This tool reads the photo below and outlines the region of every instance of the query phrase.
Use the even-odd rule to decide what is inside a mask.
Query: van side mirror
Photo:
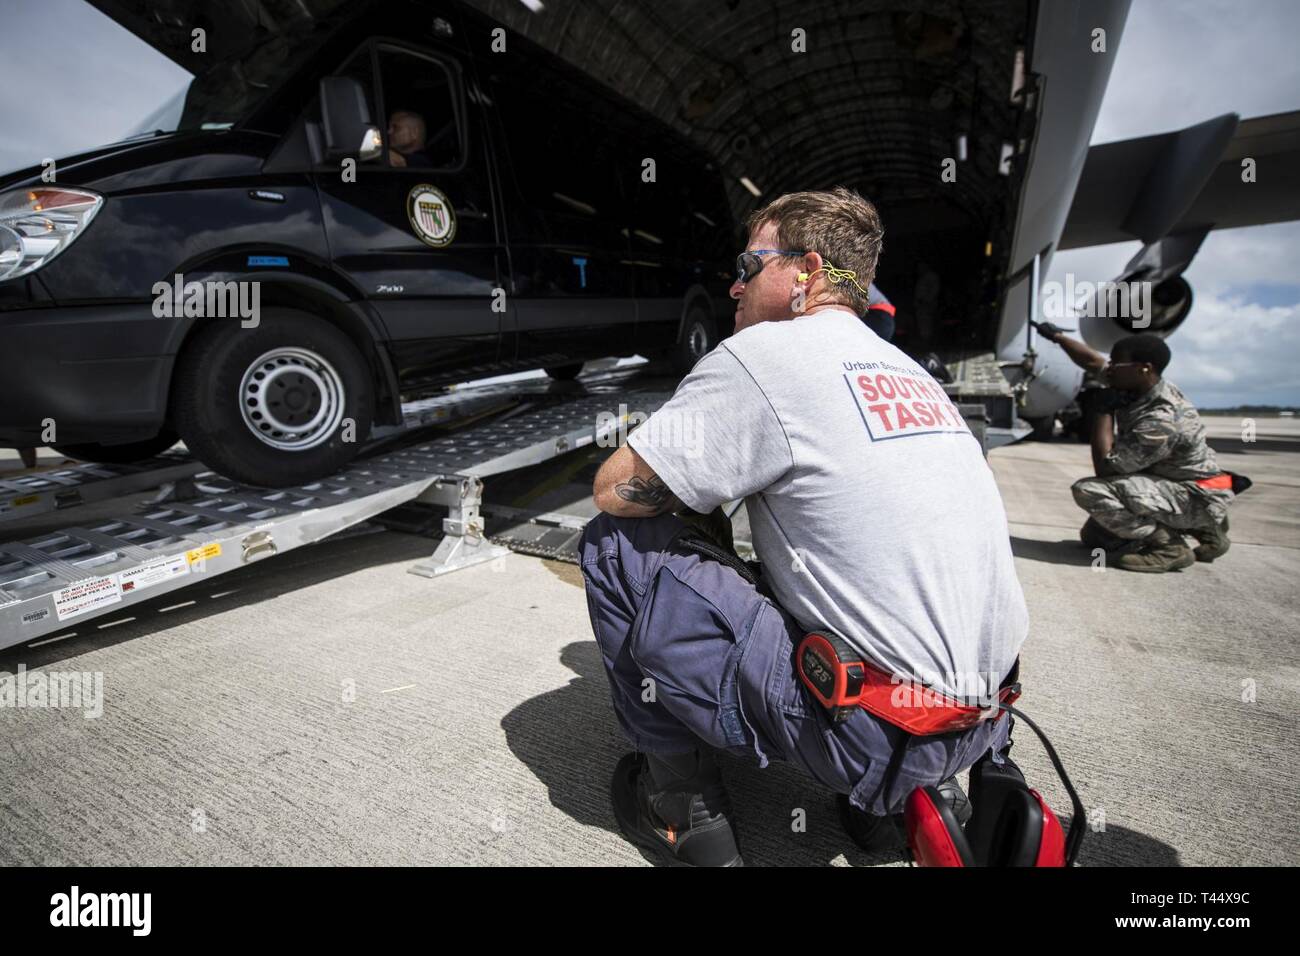
[[[355,155],[363,161],[377,158],[383,150],[383,136],[381,130],[372,123],[364,91],[359,81],[352,77],[328,76],[321,78],[319,96],[327,159],[332,161]]]

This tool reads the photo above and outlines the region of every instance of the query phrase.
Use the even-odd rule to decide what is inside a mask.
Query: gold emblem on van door
[[[408,217],[417,236],[429,246],[444,247],[450,243],[455,236],[456,226],[454,209],[450,201],[442,192],[432,185],[421,184],[412,188],[408,197],[407,208]]]

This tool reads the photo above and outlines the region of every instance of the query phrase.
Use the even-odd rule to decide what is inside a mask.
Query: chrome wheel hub
[[[267,445],[284,451],[301,451],[317,447],[328,440],[342,420],[345,394],[341,376],[328,361],[307,348],[282,347],[267,352],[250,365],[242,377],[239,392],[241,414],[248,429]]]

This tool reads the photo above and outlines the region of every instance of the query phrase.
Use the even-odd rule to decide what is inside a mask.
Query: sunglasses
[[[736,263],[737,281],[744,283],[750,280],[761,271],[765,264],[764,256],[770,255],[793,256],[801,256],[807,253],[800,251],[763,249],[744,252],[737,256]]]

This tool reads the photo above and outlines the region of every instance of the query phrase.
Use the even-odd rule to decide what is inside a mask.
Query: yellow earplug
[[[846,280],[850,281],[865,295],[869,294],[856,282],[856,272],[838,269],[829,264],[811,273],[799,273],[797,277],[798,281],[806,281],[813,275],[825,271],[830,282],[834,284],[839,284]]]

